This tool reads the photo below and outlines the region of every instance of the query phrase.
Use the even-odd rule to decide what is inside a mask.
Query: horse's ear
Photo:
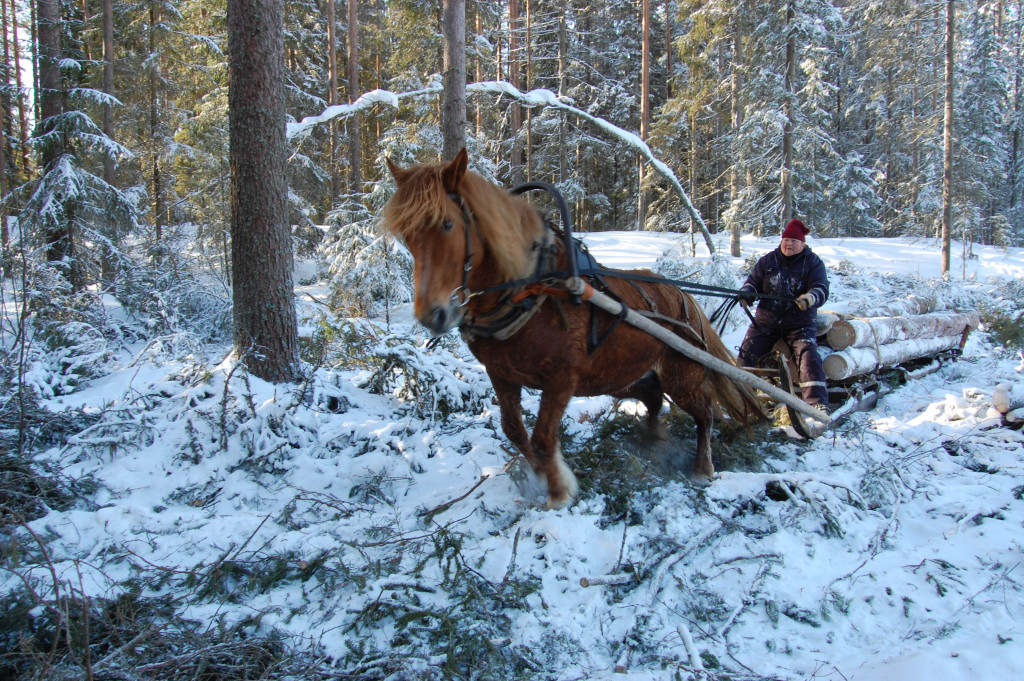
[[[406,176],[406,171],[402,169],[394,163],[392,162],[390,158],[386,158],[386,163],[389,170],[396,182],[400,182]]]
[[[442,178],[446,190],[450,192],[456,192],[460,186],[468,166],[468,154],[464,146],[458,153],[455,158],[442,172]]]

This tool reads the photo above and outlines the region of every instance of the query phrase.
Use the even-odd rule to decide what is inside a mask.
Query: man
[[[739,296],[744,302],[752,303],[760,294],[766,296],[758,304],[753,323],[748,330],[739,351],[739,360],[744,367],[756,367],[771,350],[777,341],[782,338],[790,349],[797,367],[803,398],[807,403],[827,412],[828,402],[826,378],[817,348],[816,310],[828,299],[829,285],[824,264],[806,245],[805,239],[810,230],[797,218],[786,225],[778,248],[759,259],[740,291]]]

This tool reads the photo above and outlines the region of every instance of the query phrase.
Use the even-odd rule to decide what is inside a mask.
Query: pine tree
[[[232,242],[235,351],[257,376],[276,383],[294,380],[298,375],[297,327],[292,279],[293,263],[292,243],[287,219],[286,146],[285,142],[283,9],[281,0],[259,0],[255,2],[229,0],[227,16],[230,72],[229,111],[232,205]]]

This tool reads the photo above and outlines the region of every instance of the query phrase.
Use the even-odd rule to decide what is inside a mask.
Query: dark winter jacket
[[[815,304],[802,312],[793,301],[764,299],[758,302],[758,318],[780,323],[785,328],[796,328],[815,324],[817,309],[828,299],[829,285],[824,262],[806,246],[799,254],[788,258],[778,248],[759,259],[741,289],[759,293],[793,299],[806,292],[811,292],[815,299]]]

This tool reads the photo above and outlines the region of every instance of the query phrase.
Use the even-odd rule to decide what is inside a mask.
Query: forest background
[[[1022,96],[1022,2],[922,2],[791,0],[787,2],[588,2],[466,2],[466,74],[470,81],[506,81],[523,91],[546,88],[581,110],[638,134],[677,174],[712,232],[731,230],[738,234],[771,232],[797,214],[820,236],[919,236],[939,234],[942,215],[944,94],[947,56],[953,65],[951,233],[985,244],[1019,245],[1024,239],[1021,166]],[[224,2],[9,1],[3,4],[3,245],[8,266],[15,250],[68,267],[75,287],[203,269],[231,285],[226,22]],[[441,2],[381,1],[353,3],[285,2],[286,111],[296,121],[375,89],[426,94],[335,119],[292,141],[287,176],[290,220],[300,254],[337,251],[343,230],[370,224],[389,194],[385,154],[401,164],[437,158],[441,149],[439,95],[442,52]],[[572,204],[576,230],[639,229],[684,231],[689,225],[678,196],[659,175],[645,171],[636,151],[573,114],[486,93],[470,96],[466,137],[476,169],[505,186],[537,179],[555,183]],[[947,11],[954,16],[952,52],[946,55]],[[55,250],[53,233],[69,235]]]

